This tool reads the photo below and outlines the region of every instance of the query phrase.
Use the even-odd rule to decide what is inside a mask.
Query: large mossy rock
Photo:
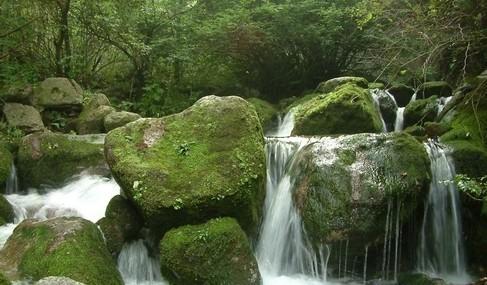
[[[63,109],[67,108],[80,110],[83,102],[83,90],[75,81],[67,78],[58,77],[54,78],[48,78],[41,82],[39,86],[34,89],[33,100],[33,105],[37,106],[43,109]]]
[[[108,250],[113,256],[117,256],[120,252],[125,242],[128,242],[136,239],[141,228],[142,228],[143,222],[135,208],[130,201],[118,195],[111,199],[107,207],[104,218],[97,222],[105,237]]]
[[[6,184],[8,179],[10,175],[12,164],[13,166],[13,161],[14,157],[13,156],[9,150],[6,145],[0,142],[0,194],[5,193],[6,189]]]
[[[406,219],[410,217],[427,191],[430,180],[430,163],[424,146],[409,135],[402,133],[390,133],[386,134],[363,134],[335,137],[325,137],[317,139],[301,150],[294,165],[296,174],[294,201],[302,216],[304,226],[312,242],[317,245],[347,240],[362,252],[365,245],[373,243],[383,237],[388,204],[397,199],[402,202],[401,217]]]
[[[272,104],[266,101],[259,98],[250,98],[246,100],[253,105],[259,117],[261,124],[264,129],[267,129],[270,125],[272,121],[276,116],[278,112],[278,109]]]
[[[26,132],[29,133],[42,130],[44,126],[41,116],[38,110],[31,106],[19,104],[20,103],[8,103],[4,105],[3,112],[9,126],[21,129]]]
[[[50,277],[42,278],[42,279],[35,283],[35,285],[86,285],[83,283],[78,282],[66,277],[58,277],[52,276]]]
[[[430,121],[434,121],[438,114],[438,101],[436,95],[427,99],[420,99],[409,103],[406,107],[404,111],[404,127],[412,126],[417,124],[422,126],[426,122]]]
[[[433,96],[442,97],[447,97],[452,96],[453,91],[452,88],[447,82],[443,81],[434,81],[432,82],[426,82],[421,85],[418,89],[417,91],[417,95],[418,99],[421,98],[425,99]]]
[[[345,84],[350,83],[354,84],[360,87],[365,89],[368,88],[369,83],[368,82],[365,78],[359,77],[348,76],[344,76],[344,77],[333,78],[319,84],[317,91],[321,93],[326,93],[333,92],[337,87]]]
[[[334,92],[315,96],[291,109],[295,117],[295,126],[292,133],[294,135],[318,135],[341,134],[370,133],[381,132],[383,128],[381,122],[379,113],[375,106],[371,95],[368,90],[351,83],[347,83],[338,87]]]
[[[416,91],[412,88],[406,85],[402,84],[392,84],[388,91],[394,96],[398,106],[400,107],[404,107],[410,102],[412,97],[415,92]]]
[[[257,263],[245,234],[235,220],[231,218],[218,218],[201,225],[193,225],[180,227],[167,232],[160,243],[161,265],[161,272],[175,285],[218,285],[222,284],[243,285],[261,285],[261,279]]]
[[[80,218],[56,218],[47,221],[25,220],[17,227],[7,241],[4,247],[0,252],[0,270],[4,270],[9,277],[37,280],[50,276],[64,276],[83,283],[96,285],[123,284],[115,264],[105,246],[102,235],[95,224]]]
[[[0,226],[13,221],[14,217],[14,212],[12,206],[6,199],[3,195],[0,194]]]
[[[74,175],[78,174],[85,170],[89,171],[93,174],[107,174],[108,170],[104,161],[103,142],[97,141],[92,141],[90,136],[80,136],[59,134],[48,132],[30,134],[23,138],[20,144],[17,160],[17,164],[20,186],[24,189],[28,187],[38,187],[43,184],[54,186],[59,186],[65,182]]]
[[[146,224],[155,231],[161,233],[170,228],[182,225],[200,222],[219,216],[234,216],[248,233],[255,233],[261,217],[262,204],[264,200],[265,161],[263,133],[258,117],[253,107],[243,99],[234,96],[226,97],[207,96],[199,100],[191,107],[181,113],[158,119],[141,119],[111,131],[107,136],[105,142],[105,156],[114,176],[124,191],[141,211]]]

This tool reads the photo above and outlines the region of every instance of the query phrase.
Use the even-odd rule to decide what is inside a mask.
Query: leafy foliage
[[[479,178],[478,179],[472,178],[466,175],[460,174],[455,176],[455,182],[459,190],[476,200],[482,200],[487,201],[487,175]]]

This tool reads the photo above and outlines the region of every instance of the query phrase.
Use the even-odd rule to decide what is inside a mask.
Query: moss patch
[[[14,212],[12,207],[8,201],[0,193],[0,226],[13,221],[14,217]]]
[[[161,272],[174,284],[188,285],[233,284],[237,285],[262,284],[256,261],[245,234],[233,218],[222,218],[213,220],[201,225],[181,227],[167,232],[160,244],[161,258]]]
[[[371,96],[368,90],[351,83],[348,83],[339,87],[334,92],[317,96],[292,109],[295,114],[295,127],[293,131],[293,135],[319,135],[335,134],[372,133],[382,131],[382,126],[379,114],[375,107]]]
[[[250,98],[246,100],[253,105],[259,117],[262,127],[264,128],[268,127],[272,120],[276,115],[278,112],[277,108],[275,106],[268,102],[259,98]]]
[[[17,163],[18,172],[22,188],[31,187],[38,187],[43,184],[58,186],[62,184],[68,179],[87,168],[94,168],[99,169],[102,174],[105,165],[102,145],[96,144],[74,139],[66,135],[45,132],[30,135],[23,138],[20,145],[18,154]]]
[[[181,113],[159,119],[142,119],[110,132],[105,140],[105,153],[113,174],[121,186],[142,212],[145,222],[154,230],[160,233],[172,227],[201,222],[209,218],[221,216],[234,216],[248,233],[255,233],[259,222],[265,193],[264,188],[265,167],[264,142],[262,131],[257,114],[250,104],[238,97],[222,97],[210,96],[200,100],[192,107]]]
[[[101,234],[96,226],[88,221],[78,218],[58,218],[38,223],[31,219],[22,222],[15,230],[0,253],[0,259],[7,260],[6,264],[0,262],[1,269],[17,270],[21,277],[36,280],[49,276],[65,276],[77,281],[87,284],[123,284],[120,275],[105,246]]]
[[[13,165],[13,157],[9,150],[0,142],[0,193],[5,193],[5,191],[6,183],[10,174],[12,163]]]
[[[11,285],[11,283],[7,278],[1,271],[0,273],[0,285]]]
[[[411,102],[407,105],[404,111],[404,126],[406,127],[416,125],[416,124],[421,125],[428,121],[434,121],[437,115],[438,111],[438,105],[437,98],[438,97],[434,96],[427,99],[422,99]]]

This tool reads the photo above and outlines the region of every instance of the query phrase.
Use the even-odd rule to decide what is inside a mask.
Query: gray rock
[[[106,131],[108,132],[116,128],[121,127],[127,124],[128,123],[135,121],[141,118],[142,117],[138,114],[134,113],[131,112],[122,111],[118,112],[114,112],[107,115],[104,119],[104,126]]]
[[[3,112],[9,125],[13,127],[19,128],[28,133],[43,130],[44,126],[41,116],[38,110],[31,106],[24,105],[17,103],[6,103],[3,109]]]
[[[54,78],[48,78],[41,83],[38,87],[34,89],[33,100],[33,105],[46,109],[62,109],[66,108],[81,109],[83,101],[82,88],[73,80],[66,78],[56,77]]]

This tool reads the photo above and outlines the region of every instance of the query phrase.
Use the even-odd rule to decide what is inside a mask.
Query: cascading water
[[[404,124],[404,113],[405,107],[398,107],[396,114],[396,117],[394,126],[394,130],[395,132],[399,132],[403,130]]]
[[[10,174],[6,182],[6,194],[11,194],[18,193],[18,180],[17,171],[14,163],[11,164]]]
[[[380,106],[380,96],[382,96],[382,93],[383,91],[379,89],[373,89],[375,90],[371,90],[370,93],[372,97],[374,102],[374,106],[379,114],[383,130],[383,132],[387,132],[387,126],[382,114]]]
[[[13,193],[4,196],[14,208],[15,216],[14,223],[8,224],[0,227],[0,249],[12,233],[15,227],[26,218],[34,218],[42,220],[62,216],[76,216],[84,218],[95,223],[105,215],[105,210],[111,198],[120,193],[120,189],[118,185],[114,180],[98,176],[80,176],[68,184],[58,189],[45,189],[41,192],[31,188],[28,194]]]
[[[159,263],[157,259],[150,256],[147,248],[143,240],[138,240],[124,245],[118,257],[118,268],[126,285],[163,285],[167,284],[161,276]]]
[[[431,163],[432,180],[423,218],[423,223],[420,235],[420,241],[418,251],[418,271],[437,277],[444,279],[455,284],[464,284],[468,283],[470,279],[466,271],[465,257],[462,234],[461,213],[458,192],[453,182],[455,171],[454,167],[447,149],[442,145],[430,139],[425,145],[429,155]]]

